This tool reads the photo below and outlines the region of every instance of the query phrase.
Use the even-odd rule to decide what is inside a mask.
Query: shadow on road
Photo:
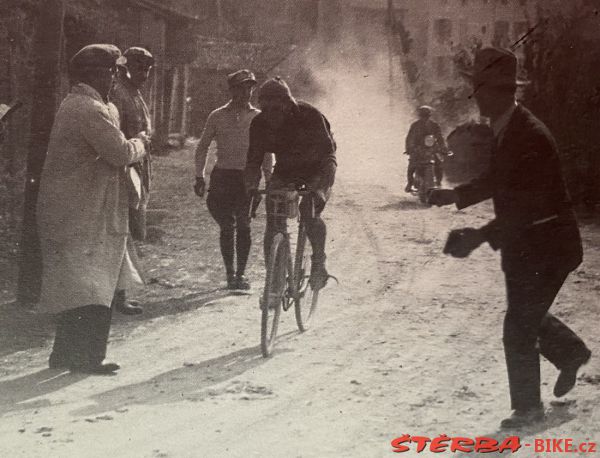
[[[51,402],[45,399],[40,399],[29,402],[25,401],[55,392],[87,377],[87,374],[67,372],[55,369],[45,369],[40,371],[10,380],[0,382],[0,417],[8,412],[24,410],[48,406]]]
[[[53,317],[48,314],[38,314],[13,303],[0,305],[0,357],[6,356],[16,352],[36,348],[43,348],[49,340],[53,339],[55,327]],[[144,303],[144,313],[136,316],[127,316],[114,312],[112,326],[114,330],[125,323],[129,326],[162,316],[172,315],[182,313],[205,306],[211,302],[229,296],[246,295],[246,293],[231,291],[221,288],[190,293],[180,297]]]
[[[121,387],[92,396],[96,404],[74,411],[75,415],[87,416],[113,410],[117,410],[133,404],[144,405],[159,405],[185,401],[190,402],[199,402],[222,395],[232,396],[257,395],[269,395],[267,387],[249,387],[241,382],[235,383],[228,387],[213,389],[209,388],[236,377],[263,364],[267,360],[261,356],[260,347],[256,346],[243,349],[198,363],[186,363],[181,367],[163,373],[142,382]],[[286,349],[276,350],[281,353]]]
[[[388,211],[393,210],[397,211],[418,210],[426,210],[431,207],[421,203],[418,199],[416,200],[401,200],[397,202],[390,203],[386,205],[378,207],[379,210],[384,211]]]
[[[0,358],[15,352],[33,348],[44,347],[45,343],[53,336],[54,330],[54,323],[50,315],[32,313],[29,309],[25,309],[14,303],[0,305]]]
[[[533,439],[540,436],[543,432],[551,429],[556,428],[576,418],[576,414],[570,411],[570,404],[566,403],[555,403],[551,408],[546,411],[546,420],[534,426],[517,430],[498,430],[492,433],[480,435],[482,437],[493,438],[500,444],[507,438],[511,436],[519,436],[521,447],[520,451],[528,451],[533,452],[533,448],[525,445],[528,444],[533,444]],[[505,457],[511,454],[510,450],[503,453],[483,453],[487,457]],[[457,457],[464,457],[473,456],[473,453],[463,453],[456,454]]]

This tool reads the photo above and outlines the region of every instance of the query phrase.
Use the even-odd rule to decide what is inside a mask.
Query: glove
[[[199,197],[203,197],[205,192],[205,181],[203,177],[196,177],[196,181],[193,187],[194,189],[195,194]]]
[[[471,252],[481,245],[485,240],[481,230],[473,228],[464,228],[460,229],[454,230],[450,232],[443,251],[444,254],[448,254],[457,258],[464,258],[469,256]]]
[[[427,202],[432,205],[441,206],[453,204],[457,201],[457,196],[455,191],[451,189],[429,189],[427,196]]]

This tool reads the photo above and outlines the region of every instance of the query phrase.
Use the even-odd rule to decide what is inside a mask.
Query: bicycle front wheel
[[[288,252],[287,241],[283,235],[280,233],[275,235],[270,249],[268,263],[265,285],[261,306],[262,317],[261,320],[261,350],[264,357],[270,356],[273,349],[277,333],[281,313],[283,300],[285,300]]]
[[[309,280],[310,276],[312,248],[307,236],[304,225],[300,225],[295,256],[294,273],[295,294],[294,301],[296,322],[300,331],[305,332],[309,327],[311,320],[315,313],[318,300],[319,291],[312,291]]]

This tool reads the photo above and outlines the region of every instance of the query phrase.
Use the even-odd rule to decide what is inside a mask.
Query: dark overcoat
[[[517,105],[500,139],[493,149],[489,170],[479,178],[456,188],[458,198],[457,207],[461,209],[490,198],[494,203],[495,219],[482,228],[486,239],[492,247],[501,251],[504,272],[541,271],[557,271],[568,272],[573,270],[582,262],[582,244],[570,197],[564,181],[556,142],[547,127],[523,106]]]

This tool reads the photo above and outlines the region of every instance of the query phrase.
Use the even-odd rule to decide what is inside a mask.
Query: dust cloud
[[[312,102],[321,109],[330,121],[338,147],[339,172],[348,178],[378,182],[391,180],[399,187],[398,181],[404,182],[406,158],[403,154],[405,137],[411,122],[414,118],[414,107],[410,100],[401,67],[397,59],[389,59],[387,37],[374,32],[367,43],[359,43],[353,39],[354,34],[346,34],[339,43],[332,44],[322,41],[313,45],[307,55],[307,62],[321,89],[320,93]]]

